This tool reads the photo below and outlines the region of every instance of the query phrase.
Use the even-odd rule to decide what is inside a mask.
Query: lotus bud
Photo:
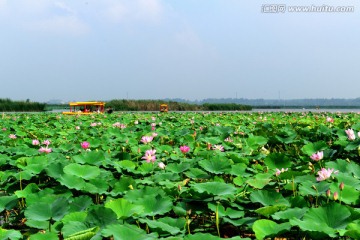
[[[335,201],[338,200],[339,196],[338,192],[334,192],[334,193],[333,197]]]
[[[264,147],[262,147],[260,151],[262,153],[266,155],[270,154],[270,151]]]
[[[339,186],[340,191],[342,191],[344,188],[344,182],[341,182]]]
[[[326,192],[326,196],[329,198],[331,194],[331,192],[329,188]]]

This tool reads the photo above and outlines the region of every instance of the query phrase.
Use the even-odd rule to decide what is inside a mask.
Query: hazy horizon
[[[237,0],[188,0],[180,1],[168,0],[91,0],[81,1],[59,0],[0,0],[0,27],[2,31],[0,62],[0,75],[1,79],[0,98],[46,102],[52,99],[67,101],[127,99],[170,99],[179,98],[193,101],[210,98],[285,99],[309,99],[326,98],[354,99],[359,97],[360,55],[360,2],[352,0],[344,1],[327,0],[323,1],[295,0],[284,4],[256,0],[245,3]],[[331,12],[331,7],[343,7],[350,7],[350,12]],[[292,11],[294,6],[299,8],[297,12]]]

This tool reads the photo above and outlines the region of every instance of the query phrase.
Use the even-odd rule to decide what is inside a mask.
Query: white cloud
[[[175,33],[174,38],[175,36],[175,42],[178,44],[187,48],[198,49],[202,49],[203,47],[203,43],[202,41],[196,32],[188,28],[184,29],[183,29]]]
[[[138,0],[137,3],[137,17],[139,17],[141,19],[147,20],[158,21],[160,18],[163,11],[163,7],[160,1],[158,0]]]
[[[132,1],[124,0],[110,0],[106,1],[103,1],[103,11],[102,15],[109,20],[116,23],[136,21],[153,22],[158,22],[161,18],[163,11],[163,6],[160,0],[130,0]]]
[[[86,25],[76,17],[74,16],[53,16],[53,17],[41,20],[36,20],[31,22],[26,25],[26,28],[29,30],[45,32],[54,34],[58,34],[62,35],[64,34],[79,35],[86,34],[89,30],[88,26]]]
[[[67,1],[37,0],[22,0],[12,1],[0,0],[0,12],[2,8],[4,13],[3,25],[5,20],[9,24],[13,25],[13,28],[21,28],[27,31],[66,35],[68,34],[73,35],[80,35],[88,32],[89,28],[84,21],[83,22],[76,10],[71,6],[65,3]]]
[[[109,20],[116,23],[123,21],[128,13],[128,7],[123,4],[123,3],[116,1],[111,1],[113,2],[109,2],[102,14],[103,15]]]

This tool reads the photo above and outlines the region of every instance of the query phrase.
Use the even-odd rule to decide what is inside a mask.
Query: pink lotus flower
[[[233,142],[233,140],[229,137],[228,137],[223,140],[226,142]]]
[[[93,123],[91,123],[90,126],[93,127],[97,126],[97,123],[95,122]]]
[[[39,150],[40,153],[47,153],[47,154],[53,151],[51,150],[53,149],[46,147],[41,147]]]
[[[154,163],[156,159],[155,152],[156,154],[156,150],[148,150],[144,153],[146,154],[141,158],[147,161],[145,162],[151,163],[149,162],[153,162]]]
[[[76,130],[80,130],[80,126],[76,126],[75,128]]]
[[[215,145],[211,148],[214,150],[218,150],[222,152],[224,151],[224,147],[221,145]]]
[[[332,123],[334,122],[334,119],[330,117],[328,117],[327,116],[326,121]]]
[[[190,151],[190,147],[185,145],[181,146],[180,147],[180,151],[184,154],[185,154]]]
[[[145,144],[146,144],[152,141],[153,139],[153,137],[151,136],[143,136],[140,141]]]
[[[323,159],[323,151],[319,151],[315,153],[310,156],[311,159],[315,161],[321,161],[319,160]]]
[[[328,168],[328,169],[323,168],[317,173],[318,175],[319,176],[315,179],[318,181],[322,181],[327,179],[330,178],[330,177],[332,173],[337,174],[338,172],[339,171],[334,171],[334,169],[332,169]]]
[[[32,145],[36,146],[40,144],[39,140],[35,139],[33,140],[32,141]]]
[[[345,130],[345,131],[347,135],[349,140],[351,141],[355,140],[356,137],[353,129],[349,129]]]
[[[280,171],[277,167],[276,170],[276,171],[275,175],[278,176],[282,173],[288,171],[288,168],[284,169],[283,167]]]
[[[158,165],[159,168],[164,169],[165,169],[166,165],[162,162],[159,162]]]
[[[120,128],[121,124],[120,122],[117,122],[112,125],[112,126]]]
[[[42,143],[47,146],[50,145],[51,141],[50,143],[50,140],[46,139],[48,140],[44,140]]]
[[[87,149],[90,147],[90,143],[85,141],[81,143],[81,147],[86,150]]]
[[[10,134],[9,137],[11,139],[16,139],[17,138],[15,134]]]

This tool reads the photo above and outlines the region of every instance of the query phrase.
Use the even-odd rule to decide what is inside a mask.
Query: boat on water
[[[90,101],[88,102],[70,102],[69,105],[69,111],[67,111],[61,112],[65,115],[83,115],[100,114],[104,113],[105,109],[105,102]]]

